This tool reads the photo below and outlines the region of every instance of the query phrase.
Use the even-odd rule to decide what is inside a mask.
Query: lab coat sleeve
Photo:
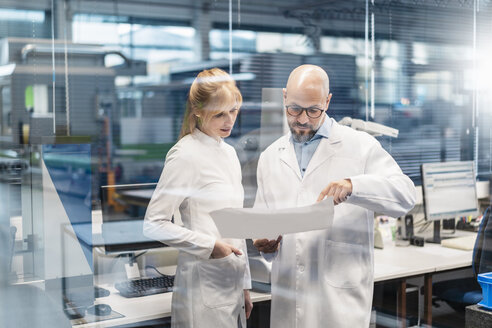
[[[264,195],[264,181],[263,176],[265,168],[264,160],[265,160],[261,155],[258,163],[257,174],[257,191],[254,206],[254,208],[268,208],[268,205]],[[271,262],[274,260],[278,253],[278,251],[272,253],[267,253],[259,252],[266,261]]]
[[[257,175],[257,190],[255,199],[254,208],[268,208],[268,205],[265,198],[264,191],[264,185],[263,172],[265,169],[265,167],[263,155],[260,155],[259,162],[258,160]]]
[[[374,138],[372,144],[368,151],[365,162],[364,174],[356,176],[349,177],[352,183],[352,195],[347,199],[347,203],[358,205],[365,208],[380,214],[388,215],[394,217],[398,217],[403,215],[413,208],[416,200],[416,192],[414,184],[408,176],[404,175],[400,168],[393,158],[389,155]]]
[[[147,209],[144,222],[144,235],[191,254],[204,259],[208,259],[212,252],[216,241],[215,237],[187,229],[171,222],[172,217],[182,202],[198,188],[197,183],[197,168],[193,163],[192,159],[187,159],[185,154],[179,154],[179,151],[172,149],[168,155],[160,178]]]
[[[243,241],[241,249],[242,254],[243,253],[246,260],[246,266],[243,283],[243,289],[251,289],[252,287],[251,276],[249,262],[247,248],[246,241]]]

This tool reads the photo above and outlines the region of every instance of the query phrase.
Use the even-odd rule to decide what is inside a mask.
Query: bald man
[[[374,212],[397,217],[407,213],[414,205],[416,196],[413,182],[404,174],[393,159],[374,138],[367,134],[338,124],[326,114],[331,98],[328,75],[321,67],[310,65],[302,65],[292,71],[284,91],[284,105],[290,132],[273,143],[260,156],[257,173],[258,185],[255,206],[276,209],[309,205],[333,195],[335,206],[335,218],[331,229],[286,235],[275,240],[256,240],[254,244],[268,260],[272,260],[272,289],[271,328],[297,327],[301,328],[330,327],[369,327],[373,286],[373,230]]]

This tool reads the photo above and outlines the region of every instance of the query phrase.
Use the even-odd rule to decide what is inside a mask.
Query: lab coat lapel
[[[305,178],[310,174],[315,171],[318,167],[331,158],[337,151],[341,146],[342,141],[341,134],[341,130],[339,125],[335,122],[333,122],[332,129],[330,135],[328,139],[324,138],[321,140],[314,154],[307,167],[304,177]]]
[[[279,153],[280,160],[286,165],[295,173],[299,180],[302,180],[302,178],[297,160],[294,148],[293,143],[289,141],[290,139],[290,134],[288,134],[285,138],[284,142],[280,145],[278,149]]]

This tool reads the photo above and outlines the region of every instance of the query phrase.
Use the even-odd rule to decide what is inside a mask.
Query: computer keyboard
[[[115,283],[115,288],[119,291],[122,296],[129,298],[134,297],[138,297],[167,292],[171,292],[173,287],[174,281],[174,276],[166,275],[162,276],[150,278],[146,278],[134,279],[121,282]]]

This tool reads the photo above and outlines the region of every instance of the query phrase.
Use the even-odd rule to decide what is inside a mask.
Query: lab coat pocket
[[[216,308],[231,305],[237,302],[240,289],[242,285],[242,281],[241,279],[244,274],[244,265],[241,271],[241,259],[233,253],[223,258],[205,260],[198,265],[198,270],[202,297],[204,305],[210,308]]]
[[[369,255],[367,250],[362,245],[358,245],[328,240],[326,240],[324,258],[325,262],[324,267],[324,275],[326,283],[337,288],[351,288],[360,287],[363,282],[367,279],[368,272],[366,272],[369,265]]]

